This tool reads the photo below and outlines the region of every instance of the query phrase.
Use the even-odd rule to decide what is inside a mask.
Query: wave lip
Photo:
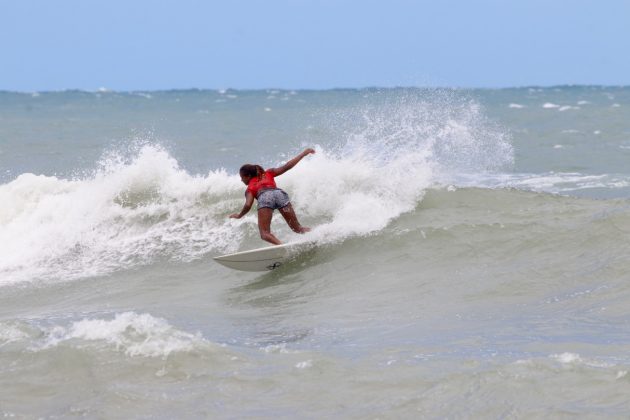
[[[337,240],[356,235],[367,235],[380,230],[400,215],[413,210],[422,199],[426,190],[440,174],[472,170],[493,170],[513,164],[513,153],[509,133],[486,119],[482,108],[477,102],[460,97],[449,91],[434,91],[413,94],[409,92],[366,92],[367,103],[345,111],[330,122],[340,137],[336,146],[318,149],[318,154],[303,163],[287,177],[292,194],[298,204],[300,212],[324,218],[329,222],[322,224],[311,233],[322,241]]]
[[[0,260],[1,285],[36,280],[68,280],[82,277],[106,274],[117,270],[150,263],[160,258],[186,261],[197,258],[211,250],[225,249],[238,240],[238,231],[230,229],[224,222],[224,200],[237,190],[238,180],[223,170],[212,171],[206,176],[191,176],[179,167],[176,161],[161,147],[145,145],[130,160],[116,154],[105,157],[96,173],[83,179],[68,180],[30,174],[23,174],[10,183],[0,186],[0,251],[4,257]]]
[[[188,174],[170,153],[159,145],[144,143],[127,150],[115,150],[105,154],[92,174],[72,179],[23,174],[11,182],[0,186],[0,285],[38,281],[63,281],[109,274],[118,271],[152,264],[158,261],[189,261],[240,249],[251,239],[258,240],[255,211],[237,222],[226,217],[242,206],[244,188],[237,175],[220,168],[201,175]],[[487,119],[479,103],[448,92],[366,92],[367,101],[330,118],[330,144],[315,146],[318,153],[302,161],[295,169],[278,179],[278,186],[287,190],[299,216],[314,229],[308,236],[318,242],[341,241],[349,237],[369,235],[382,229],[394,219],[416,207],[439,174],[481,170],[492,170],[513,163],[513,153],[508,133]],[[295,239],[283,223],[275,223],[282,238]],[[271,165],[284,163],[285,158]]]
[[[45,350],[72,341],[78,341],[88,343],[101,343],[131,357],[168,357],[171,353],[190,352],[212,345],[198,333],[194,334],[179,330],[171,326],[166,320],[154,317],[148,313],[139,314],[135,312],[123,312],[115,315],[114,319],[85,319],[74,322],[69,327],[57,326],[50,329],[45,340],[40,349]]]

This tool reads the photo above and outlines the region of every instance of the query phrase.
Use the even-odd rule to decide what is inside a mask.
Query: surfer
[[[245,164],[240,168],[239,173],[242,181],[247,187],[245,195],[246,201],[240,213],[230,214],[230,218],[239,219],[249,212],[256,197],[258,201],[257,211],[260,235],[262,239],[273,244],[280,245],[281,241],[271,233],[270,227],[274,209],[278,209],[291,229],[297,233],[304,233],[310,231],[310,228],[301,226],[291,204],[287,193],[276,186],[275,177],[281,175],[292,168],[306,156],[315,153],[314,149],[308,148],[278,168],[264,169],[259,165]]]

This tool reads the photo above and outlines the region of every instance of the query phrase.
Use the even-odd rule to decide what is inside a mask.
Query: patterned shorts
[[[260,192],[257,197],[258,203],[257,209],[265,208],[278,209],[286,207],[290,202],[289,197],[287,193],[281,189],[265,189]]]

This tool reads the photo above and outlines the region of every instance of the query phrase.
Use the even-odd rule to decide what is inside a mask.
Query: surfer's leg
[[[276,245],[280,245],[281,243],[270,231],[270,226],[273,214],[273,209],[269,208],[258,208],[258,224],[261,238],[266,241]]]
[[[289,226],[294,232],[299,233],[305,233],[310,231],[310,228],[301,226],[293,209],[290,203],[284,207],[279,209],[280,212],[286,221]]]

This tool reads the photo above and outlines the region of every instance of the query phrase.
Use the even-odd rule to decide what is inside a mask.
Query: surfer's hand
[[[229,215],[229,218],[240,219],[240,215],[235,213],[236,214],[233,214]]]
[[[309,154],[313,154],[316,153],[314,149],[312,148],[308,148],[304,150],[303,153],[305,156]]]

